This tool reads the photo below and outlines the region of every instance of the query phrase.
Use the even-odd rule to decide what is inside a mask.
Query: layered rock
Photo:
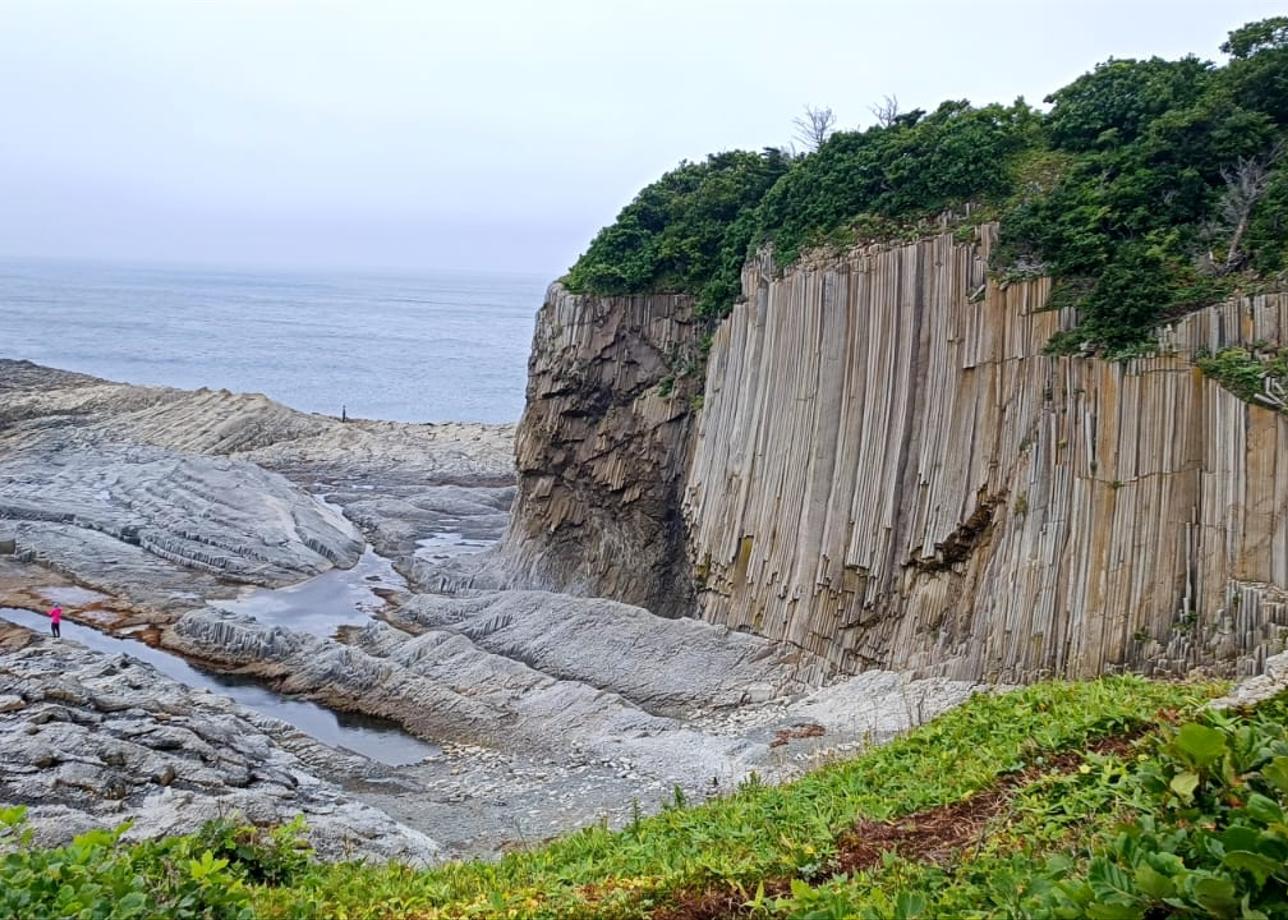
[[[305,695],[336,707],[391,719],[421,737],[564,758],[570,745],[609,757],[626,756],[654,771],[685,780],[736,773],[738,760],[729,744],[688,731],[680,719],[791,698],[807,689],[796,677],[803,655],[762,639],[689,620],[675,621],[615,602],[527,591],[505,591],[464,598],[415,595],[381,621],[347,632],[344,644],[212,609],[186,614],[163,633],[163,645],[189,656],[270,680],[282,691]]]
[[[696,365],[699,328],[693,319],[691,299],[677,294],[602,298],[573,295],[555,283],[539,313],[530,361],[527,406],[515,438],[519,480],[513,520],[502,550],[500,573],[493,582],[615,598],[668,616],[691,611],[679,505],[689,449],[690,403],[698,381],[684,374]]]
[[[444,533],[475,543],[495,541],[503,531],[512,494],[511,426],[427,425],[336,419],[291,410],[260,395],[120,384],[18,361],[0,360],[0,520],[5,520],[0,548],[126,600],[148,618],[163,620],[210,597],[230,594],[237,583],[279,587],[358,560],[364,534],[408,572],[424,544]],[[338,509],[362,526],[362,536]]]
[[[0,625],[0,803],[28,805],[28,823],[42,846],[61,843],[93,827],[113,827],[132,819],[127,840],[195,832],[207,820],[234,816],[257,824],[278,825],[304,815],[310,841],[322,856],[331,858],[374,857],[422,864],[438,858],[438,846],[424,834],[408,829],[315,776],[291,747],[312,748],[312,743],[285,724],[251,712],[213,694],[190,690],[131,658],[95,653],[70,640],[59,642],[36,637],[22,628]]]
[[[975,243],[961,244],[948,234],[905,246],[858,251],[801,265],[778,278],[762,263],[747,266],[742,303],[716,332],[684,507],[703,617],[799,645],[843,672],[878,666],[1011,682],[1049,675],[1088,676],[1119,668],[1175,673],[1200,665],[1254,674],[1288,624],[1288,417],[1244,403],[1194,368],[1194,351],[1259,340],[1288,341],[1288,296],[1249,297],[1191,314],[1161,332],[1160,354],[1123,363],[1042,355],[1042,346],[1070,318],[1045,310],[1046,280],[999,286],[986,277],[991,228]]]

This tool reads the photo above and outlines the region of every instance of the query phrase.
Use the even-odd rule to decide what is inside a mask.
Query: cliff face
[[[1250,298],[1193,314],[1162,332],[1163,355],[1126,363],[1042,356],[1041,349],[1063,318],[1043,309],[1048,285],[1044,279],[1001,288],[985,282],[990,230],[975,244],[957,244],[951,235],[799,267],[778,279],[754,264],[743,273],[746,301],[719,327],[711,350],[705,400],[686,492],[685,513],[705,618],[799,644],[845,672],[880,666],[1010,681],[1051,675],[1088,676],[1119,667],[1163,673],[1208,664],[1249,673],[1283,643],[1288,606],[1288,417],[1246,404],[1197,372],[1189,358],[1195,350],[1263,339],[1283,342],[1288,331],[1288,296]]]
[[[693,611],[679,502],[689,454],[691,419],[690,399],[701,381],[682,373],[695,365],[698,334],[690,299],[679,294],[604,298],[577,296],[554,284],[538,316],[530,363],[526,410],[516,436],[518,489],[511,525],[501,549],[507,581],[574,593],[609,597],[675,617]]]
[[[985,278],[993,230],[984,227],[971,242],[950,235],[804,263],[777,278],[765,262],[745,267],[743,303],[716,330],[709,354],[703,408],[692,414],[684,384],[660,395],[699,336],[683,297],[585,298],[553,287],[538,322],[525,418],[518,433],[519,497],[503,555],[514,581],[623,599],[669,614],[687,613],[798,645],[818,656],[817,673],[898,667],[968,679],[1029,680],[1048,675],[1086,676],[1122,668],[1165,674],[1204,665],[1248,674],[1281,645],[1288,626],[1288,417],[1245,404],[1194,368],[1193,352],[1243,342],[1288,340],[1288,295],[1244,299],[1193,314],[1162,331],[1160,355],[1124,363],[1044,356],[1041,347],[1072,318],[1044,309],[1049,282],[1039,279],[1000,287]]]

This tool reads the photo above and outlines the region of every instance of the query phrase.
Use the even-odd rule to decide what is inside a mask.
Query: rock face
[[[261,396],[120,384],[18,361],[0,360],[0,540],[9,555],[32,561],[128,601],[147,618],[165,620],[209,597],[230,594],[236,585],[284,586],[331,568],[353,566],[362,550],[362,535],[339,510],[358,523],[372,542],[409,572],[423,542],[444,531],[487,543],[499,538],[512,495],[511,427],[457,424],[427,425],[336,419],[295,411]]]
[[[286,692],[306,695],[333,706],[391,719],[424,738],[564,758],[570,745],[613,758],[629,751],[631,760],[684,780],[736,773],[742,750],[689,730],[680,720],[797,697],[808,688],[797,678],[804,655],[756,637],[689,620],[676,621],[616,602],[528,591],[502,591],[469,597],[413,596],[380,621],[349,632],[344,644],[211,609],[187,614],[167,629],[161,642],[172,650],[272,680]]]
[[[655,318],[672,312],[675,298],[576,298],[554,287],[539,320],[527,411],[519,433],[520,497],[502,554],[514,578],[677,610],[697,586],[690,614],[800,646],[819,664],[810,677],[880,667],[974,679],[1025,681],[1050,675],[1087,676],[1121,668],[1173,674],[1198,666],[1249,675],[1282,646],[1288,622],[1288,417],[1245,404],[1194,368],[1195,351],[1254,341],[1288,342],[1288,295],[1246,298],[1191,314],[1160,332],[1160,354],[1123,363],[1042,355],[1043,345],[1073,317],[1044,309],[1050,282],[1041,279],[1000,287],[986,276],[995,227],[983,227],[969,243],[950,235],[808,260],[779,276],[763,261],[745,267],[743,301],[713,334],[701,412],[646,427],[647,441],[613,434],[667,414],[632,369],[631,355],[698,336],[697,327]],[[671,495],[683,483],[682,526],[676,524]]]
[[[1041,348],[1067,317],[1045,310],[1045,280],[1001,288],[985,281],[991,227],[976,245],[957,244],[951,235],[804,266],[779,279],[752,265],[743,278],[747,300],[716,333],[686,504],[691,554],[702,576],[704,617],[799,644],[845,672],[876,666],[1014,682],[1052,674],[1085,677],[1117,668],[1176,673],[1201,664],[1256,674],[1268,649],[1279,649],[1288,617],[1288,417],[1243,403],[1192,366],[1195,350],[1258,340],[1288,341],[1288,296],[1248,298],[1192,314],[1161,332],[1161,354],[1124,363],[1043,356]]]
[[[423,863],[437,859],[438,846],[426,836],[396,823],[380,811],[355,801],[329,783],[316,778],[286,745],[310,743],[285,724],[252,713],[217,695],[189,690],[138,661],[91,651],[71,641],[58,642],[36,637],[22,628],[0,625],[0,802],[29,805],[28,821],[41,845],[59,844],[92,827],[113,826],[134,819],[127,840],[196,831],[205,821],[236,814],[256,824],[277,825],[304,814],[310,840],[323,857],[365,856]]]
[[[550,288],[538,318],[530,361],[527,406],[515,438],[519,479],[513,519],[503,547],[504,573],[500,581],[580,594],[611,597],[670,617],[691,611],[680,510],[681,488],[688,458],[691,398],[698,382],[683,373],[696,365],[699,332],[688,297],[667,295],[597,298],[572,295],[556,283]]]

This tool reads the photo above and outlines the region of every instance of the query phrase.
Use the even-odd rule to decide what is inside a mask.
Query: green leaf
[[[1234,883],[1227,879],[1210,877],[1200,879],[1193,884],[1194,899],[1203,907],[1220,917],[1234,916],[1239,904]]]
[[[115,916],[126,917],[142,914],[147,906],[147,898],[143,892],[133,891],[120,898],[115,907]]]
[[[1172,791],[1184,802],[1188,804],[1193,800],[1193,795],[1200,781],[1197,773],[1187,771],[1180,773],[1173,777],[1169,785]]]
[[[1260,854],[1246,851],[1234,851],[1226,854],[1221,862],[1231,868],[1243,870],[1251,873],[1257,882],[1258,886],[1264,886],[1269,877],[1282,868],[1280,863]]]
[[[1115,903],[1101,903],[1092,904],[1087,906],[1085,916],[1093,920],[1139,920],[1144,917],[1144,909],[1138,905]]]
[[[1160,901],[1165,898],[1173,896],[1176,892],[1176,888],[1171,879],[1156,870],[1145,862],[1136,867],[1136,884],[1141,891],[1152,899]]]
[[[1226,739],[1223,733],[1207,726],[1196,723],[1188,723],[1179,728],[1173,747],[1193,765],[1201,769],[1208,767],[1222,756],[1226,750]]]
[[[1282,793],[1288,794],[1288,756],[1277,756],[1270,763],[1262,768],[1260,772],[1263,777]]]
[[[914,920],[923,914],[927,906],[925,896],[919,892],[903,890],[898,893],[895,905],[895,915],[898,920]]]
[[[1268,824],[1284,821],[1284,813],[1281,807],[1273,800],[1266,796],[1254,792],[1249,798],[1245,808],[1248,814],[1256,820]]]

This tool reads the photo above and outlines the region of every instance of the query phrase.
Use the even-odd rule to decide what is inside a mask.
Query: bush
[[[760,154],[738,151],[715,154],[702,163],[684,163],[645,189],[619,214],[615,223],[601,230],[564,280],[571,291],[612,295],[642,292],[678,292],[694,294],[708,300],[726,297],[730,288],[737,289],[739,273],[752,232],[751,212],[774,181],[786,171],[788,159],[780,150],[767,149]]]
[[[778,266],[787,266],[811,247],[870,239],[899,239],[925,232],[931,218],[947,213],[1001,217],[1002,232],[993,267],[1008,276],[1047,272],[1072,293],[1082,325],[1063,339],[1113,351],[1139,349],[1159,321],[1223,298],[1237,289],[1288,267],[1288,135],[1288,16],[1237,28],[1223,47],[1233,59],[1223,68],[1190,55],[1178,60],[1109,60],[1048,97],[1054,108],[1045,116],[1023,103],[977,107],[960,100],[945,102],[930,114],[915,110],[868,130],[835,132],[816,152],[792,159],[777,151],[721,153],[700,164],[684,164],[649,187],[598,235],[567,277],[573,290],[605,294],[679,290],[697,295],[700,314],[722,316],[739,296],[740,266],[756,247],[771,243]],[[1240,191],[1235,176],[1251,162],[1268,174],[1252,199]]]
[[[1204,374],[1218,382],[1237,396],[1247,402],[1263,404],[1267,377],[1278,381],[1281,387],[1288,389],[1288,348],[1280,349],[1249,350],[1241,347],[1230,347],[1222,350],[1213,355],[1205,354],[1198,357],[1197,364]]]
[[[308,862],[308,850],[299,840],[300,821],[269,832],[225,822],[213,822],[194,835],[126,845],[120,840],[130,824],[111,830],[98,829],[78,836],[65,847],[42,849],[32,847],[30,832],[24,828],[25,808],[0,808],[0,848],[14,847],[0,858],[0,918],[77,917],[86,920],[117,920],[163,916],[180,920],[199,917],[208,920],[254,920],[248,884],[267,885],[288,883]]]

